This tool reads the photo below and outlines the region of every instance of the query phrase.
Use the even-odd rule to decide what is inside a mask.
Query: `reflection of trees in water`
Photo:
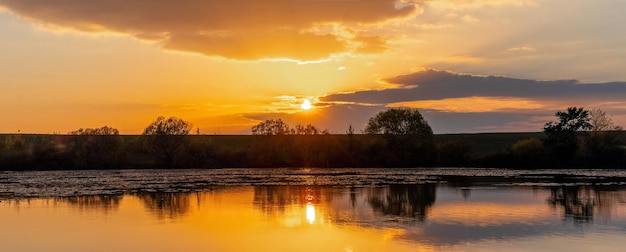
[[[595,216],[605,220],[610,218],[614,203],[618,202],[622,202],[626,199],[626,195],[622,188],[619,190],[613,190],[619,188],[579,186],[564,186],[551,188],[551,195],[548,200],[549,205],[555,208],[561,207],[564,213],[565,218],[569,218],[577,222],[587,222],[592,221]]]
[[[145,193],[140,193],[136,195],[146,208],[156,215],[156,217],[160,219],[169,218],[181,217],[187,214],[191,211],[191,199],[192,193],[183,193],[161,192],[147,192]]]
[[[436,199],[436,184],[423,184],[419,185],[392,185],[388,187],[378,188],[370,188],[368,195],[368,201],[374,211],[382,213],[386,215],[390,215],[415,218],[420,221],[424,220],[430,208],[434,203]]]
[[[332,192],[324,190],[319,186],[256,186],[254,189],[254,206],[267,213],[282,212],[284,211],[286,206],[293,205],[306,205],[307,203],[318,204],[324,200],[328,200],[332,199]]]
[[[100,210],[106,214],[110,212],[118,209],[123,196],[124,195],[90,195],[78,196],[55,198],[54,201],[56,203],[63,203],[71,205],[76,207],[81,210]]]

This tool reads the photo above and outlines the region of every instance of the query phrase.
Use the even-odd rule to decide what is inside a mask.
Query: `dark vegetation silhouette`
[[[166,118],[161,116],[159,117],[146,128],[143,133],[145,143],[145,147],[148,152],[158,157],[162,164],[167,168],[182,167],[181,161],[179,157],[185,156],[185,148],[188,144],[188,138],[186,137],[192,129],[192,124],[179,118],[175,117]]]
[[[370,119],[364,131],[365,134],[374,135],[382,135],[385,141],[380,147],[384,147],[378,151],[385,154],[384,161],[388,166],[397,167],[432,166],[434,163],[433,131],[421,114],[417,109],[403,108],[394,108],[380,112]]]
[[[192,129],[191,123],[176,117],[160,117],[148,125],[142,135],[120,135],[117,129],[108,127],[80,129],[65,135],[44,135],[12,134],[0,135],[0,170],[100,169],[189,168],[268,167],[482,167],[531,169],[548,168],[626,168],[626,137],[621,127],[615,125],[609,116],[599,109],[590,110],[573,107],[555,114],[557,120],[546,123],[543,132],[521,133],[448,134],[436,135],[417,109],[395,108],[380,112],[370,119],[362,134],[356,134],[350,124],[345,134],[331,134],[312,125],[298,125],[291,127],[280,119],[266,120],[252,127],[252,135],[189,135]]]

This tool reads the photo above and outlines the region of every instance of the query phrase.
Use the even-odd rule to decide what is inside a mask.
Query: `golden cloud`
[[[131,0],[0,0],[0,6],[36,23],[88,32],[100,32],[105,31],[129,34],[141,39],[159,42],[167,49],[201,53],[206,55],[240,59],[287,58],[302,60],[311,60],[325,58],[338,53],[376,53],[385,49],[386,38],[376,36],[346,36],[335,29],[317,29],[318,27],[331,26],[361,30],[366,29],[367,25],[384,23],[392,20],[409,17],[419,12],[417,3],[402,1],[400,6],[397,0],[327,1],[311,0],[245,0],[211,1],[182,0],[178,1],[164,0],[153,0],[149,1]]]
[[[387,105],[390,107],[407,107],[429,109],[451,112],[461,112],[465,113],[470,112],[489,112],[511,110],[528,110],[539,109],[543,107],[539,102],[527,99],[510,97],[464,97],[462,98],[451,98],[436,100],[427,100],[393,103]]]

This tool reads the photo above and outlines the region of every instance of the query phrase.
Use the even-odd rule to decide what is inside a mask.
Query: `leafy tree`
[[[388,150],[386,162],[394,166],[409,166],[418,164],[422,164],[427,161],[432,161],[435,159],[433,151],[433,131],[418,109],[404,108],[392,108],[385,111],[381,111],[375,116],[370,119],[364,131],[365,134],[382,134],[387,141]]]
[[[378,113],[375,117],[370,118],[368,123],[364,131],[367,134],[403,135],[415,135],[428,138],[433,136],[433,131],[421,114],[418,109],[404,108],[393,108]]]
[[[252,127],[252,135],[286,135],[290,134],[290,130],[289,125],[280,119],[270,119],[260,123]]]
[[[593,126],[590,122],[589,111],[582,108],[573,107],[569,107],[566,111],[559,111],[555,113],[559,120],[546,123],[544,127],[544,131],[549,134],[553,133],[572,132],[577,132],[591,130]]]
[[[581,133],[592,129],[592,125],[590,122],[589,111],[582,108],[570,107],[565,111],[557,111],[554,116],[558,117],[558,121],[547,122],[544,127],[544,131],[548,137],[545,143],[549,151],[562,161],[571,161],[578,149],[579,137]]]
[[[180,118],[174,117],[167,118],[160,116],[154,121],[144,130],[143,134],[146,138],[148,151],[157,156],[165,166],[170,167],[174,166],[177,157],[182,156],[183,149],[187,140],[186,137],[192,129],[192,124]]]

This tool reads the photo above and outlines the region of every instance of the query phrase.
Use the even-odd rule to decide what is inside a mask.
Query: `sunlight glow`
[[[313,204],[309,202],[306,206],[306,218],[309,224],[313,224],[315,222],[316,218],[315,208]]]
[[[312,105],[310,101],[308,99],[304,99],[303,104],[302,102],[301,108],[304,110],[308,110],[312,109]]]

